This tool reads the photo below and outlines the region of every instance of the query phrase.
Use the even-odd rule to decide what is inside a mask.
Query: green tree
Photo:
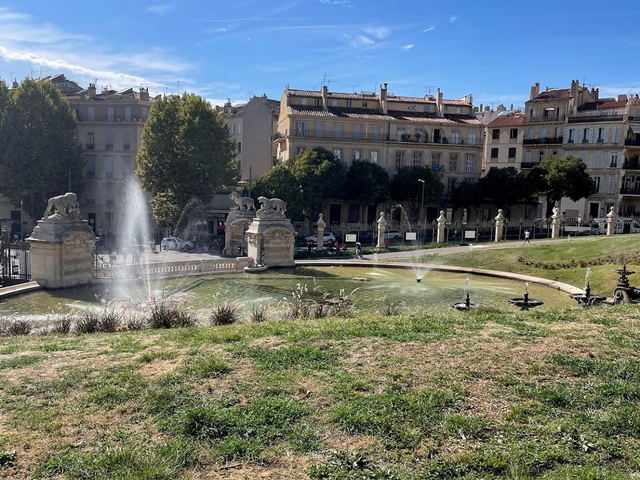
[[[330,198],[342,198],[344,185],[345,171],[343,164],[330,152],[322,148],[318,148],[311,150],[305,150],[293,159],[290,169],[303,193],[302,204],[303,213],[313,221],[317,219],[320,210],[318,202]]]
[[[472,207],[479,207],[483,200],[483,197],[481,189],[481,184],[478,182],[474,182],[469,180],[465,180],[456,186],[452,193],[452,197],[451,200],[455,209],[465,208],[469,209]]]
[[[506,212],[511,206],[520,203],[529,203],[534,202],[532,198],[536,190],[534,185],[523,172],[519,172],[513,167],[500,168],[495,167],[491,167],[487,173],[479,182],[481,194],[484,201],[490,201]]]
[[[208,102],[201,97],[193,94],[186,93],[181,96],[169,96],[156,100],[153,104],[143,131],[141,148],[137,156],[137,165],[136,175],[139,179],[143,189],[151,193],[151,204],[154,217],[160,225],[172,228],[178,220],[183,208],[194,197],[207,204],[215,192],[235,182],[238,176],[234,160],[235,146],[229,135],[228,126],[222,117],[218,115]]]
[[[400,203],[408,203],[411,211],[416,218],[419,214],[419,211],[422,205],[423,183],[418,180],[424,180],[424,205],[431,203],[439,204],[444,190],[444,186],[439,177],[433,170],[425,166],[414,165],[400,167],[397,172],[392,178],[390,184],[390,194],[392,199]]]
[[[277,197],[283,200],[287,203],[287,215],[293,219],[302,219],[304,216],[303,208],[304,196],[298,181],[287,164],[278,164],[260,178],[256,183],[252,191],[252,195],[256,201],[258,197],[263,196],[269,198]]]
[[[363,209],[370,205],[378,205],[386,201],[389,194],[389,176],[386,170],[376,164],[370,162],[357,160],[353,162],[347,171],[344,185],[345,199],[357,201],[360,205],[361,209],[361,214],[360,218],[364,218],[364,214]]]
[[[596,190],[595,182],[586,171],[586,165],[581,158],[573,156],[560,157],[554,156],[542,160],[540,164],[533,168],[529,176],[529,180],[538,190],[546,193],[547,203],[547,215],[551,215],[551,210],[563,197],[567,197],[574,201],[591,196]]]
[[[0,162],[2,169],[0,177],[0,186],[2,193],[17,207],[23,201],[23,209],[33,219],[41,218],[50,197],[62,194],[70,190],[79,195],[83,193],[82,171],[84,167],[76,137],[77,120],[66,98],[52,83],[30,79],[26,79],[16,88],[8,90],[4,84],[0,88]]]

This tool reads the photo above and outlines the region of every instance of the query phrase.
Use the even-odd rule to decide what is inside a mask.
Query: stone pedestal
[[[552,229],[551,234],[551,238],[559,238],[560,234],[560,229],[562,218],[559,212],[559,208],[554,206],[553,210],[551,226]]]
[[[377,219],[378,229],[377,244],[377,248],[384,248],[385,240],[384,236],[386,228],[387,223],[384,212],[381,212],[378,221]]]
[[[498,213],[498,214],[495,218],[496,226],[495,233],[495,237],[494,241],[497,242],[501,240],[503,236],[504,230],[505,218],[503,214],[503,210],[499,208]]]
[[[607,235],[611,235],[615,234],[615,230],[617,219],[617,215],[614,210],[615,207],[611,206],[610,211],[606,216],[607,218]]]
[[[284,205],[281,209],[270,207],[269,199],[265,199],[263,207],[256,211],[256,216],[251,223],[247,231],[248,241],[248,256],[253,267],[295,267],[294,256],[296,233],[292,226],[291,222],[284,214]]]
[[[321,252],[324,248],[324,231],[326,224],[323,219],[323,214],[320,212],[319,217],[317,224],[317,234],[316,251]]]
[[[256,212],[252,210],[238,209],[231,209],[225,223],[225,244],[224,255],[228,257],[237,257],[244,256],[244,235],[248,227],[252,222]]]
[[[446,219],[444,211],[440,211],[440,215],[437,219],[437,243],[442,243],[445,241],[445,237]]]
[[[52,289],[71,287],[91,283],[93,276],[93,252],[97,239],[87,221],[82,220],[79,215],[64,215],[57,214],[39,220],[30,237],[26,239],[30,244],[31,256],[31,277],[41,286]]]

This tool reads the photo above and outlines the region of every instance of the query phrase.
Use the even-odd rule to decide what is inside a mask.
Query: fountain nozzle
[[[417,283],[421,283],[421,278],[416,278]]]

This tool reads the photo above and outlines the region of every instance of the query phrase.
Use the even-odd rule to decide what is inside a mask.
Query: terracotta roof
[[[479,125],[482,123],[471,115],[445,114],[444,118],[440,118],[434,113],[397,111],[391,110],[386,114],[371,109],[355,108],[329,107],[326,112],[322,107],[305,105],[288,106],[288,113],[291,115],[302,115],[315,117],[336,118],[348,118],[370,120],[393,121],[406,121],[428,123],[461,123],[475,125]]]
[[[540,93],[538,96],[528,101],[533,102],[540,101],[563,100],[569,100],[571,97],[571,89],[550,89]]]
[[[280,102],[279,100],[267,99],[267,103],[269,106],[275,113],[279,114],[280,108]]]
[[[513,113],[506,115],[499,116],[488,124],[488,127],[511,126],[515,126],[524,124],[525,114],[521,112]]]
[[[594,102],[589,102],[582,105],[578,107],[577,111],[583,111],[594,110],[607,109],[622,108],[626,107],[627,101],[619,101],[615,99],[611,98],[603,98],[605,99],[600,99]]]
[[[435,96],[418,97],[398,96],[388,92],[387,97],[387,102],[398,102],[436,105]],[[355,93],[327,92],[327,99],[335,98],[357,100],[377,100],[378,96],[375,92]],[[291,96],[313,98],[321,98],[322,94],[318,91],[300,90],[287,89],[287,95]],[[443,99],[443,105],[450,105],[469,106],[470,104],[461,100],[457,100]]]

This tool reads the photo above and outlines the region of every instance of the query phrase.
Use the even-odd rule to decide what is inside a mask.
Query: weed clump
[[[175,328],[192,327],[196,325],[197,321],[194,315],[186,310],[186,303],[192,295],[186,294],[166,296],[164,294],[160,297],[153,295],[147,303],[142,305],[142,311],[147,314],[147,324],[150,329],[166,329]]]
[[[0,336],[12,336],[29,335],[33,329],[31,322],[25,319],[21,318],[13,318],[5,319],[3,318],[0,322]]]
[[[241,308],[238,302],[232,301],[234,302],[221,301],[214,304],[212,308],[212,311],[209,315],[209,323],[214,326],[230,325],[240,321],[240,316]]]

